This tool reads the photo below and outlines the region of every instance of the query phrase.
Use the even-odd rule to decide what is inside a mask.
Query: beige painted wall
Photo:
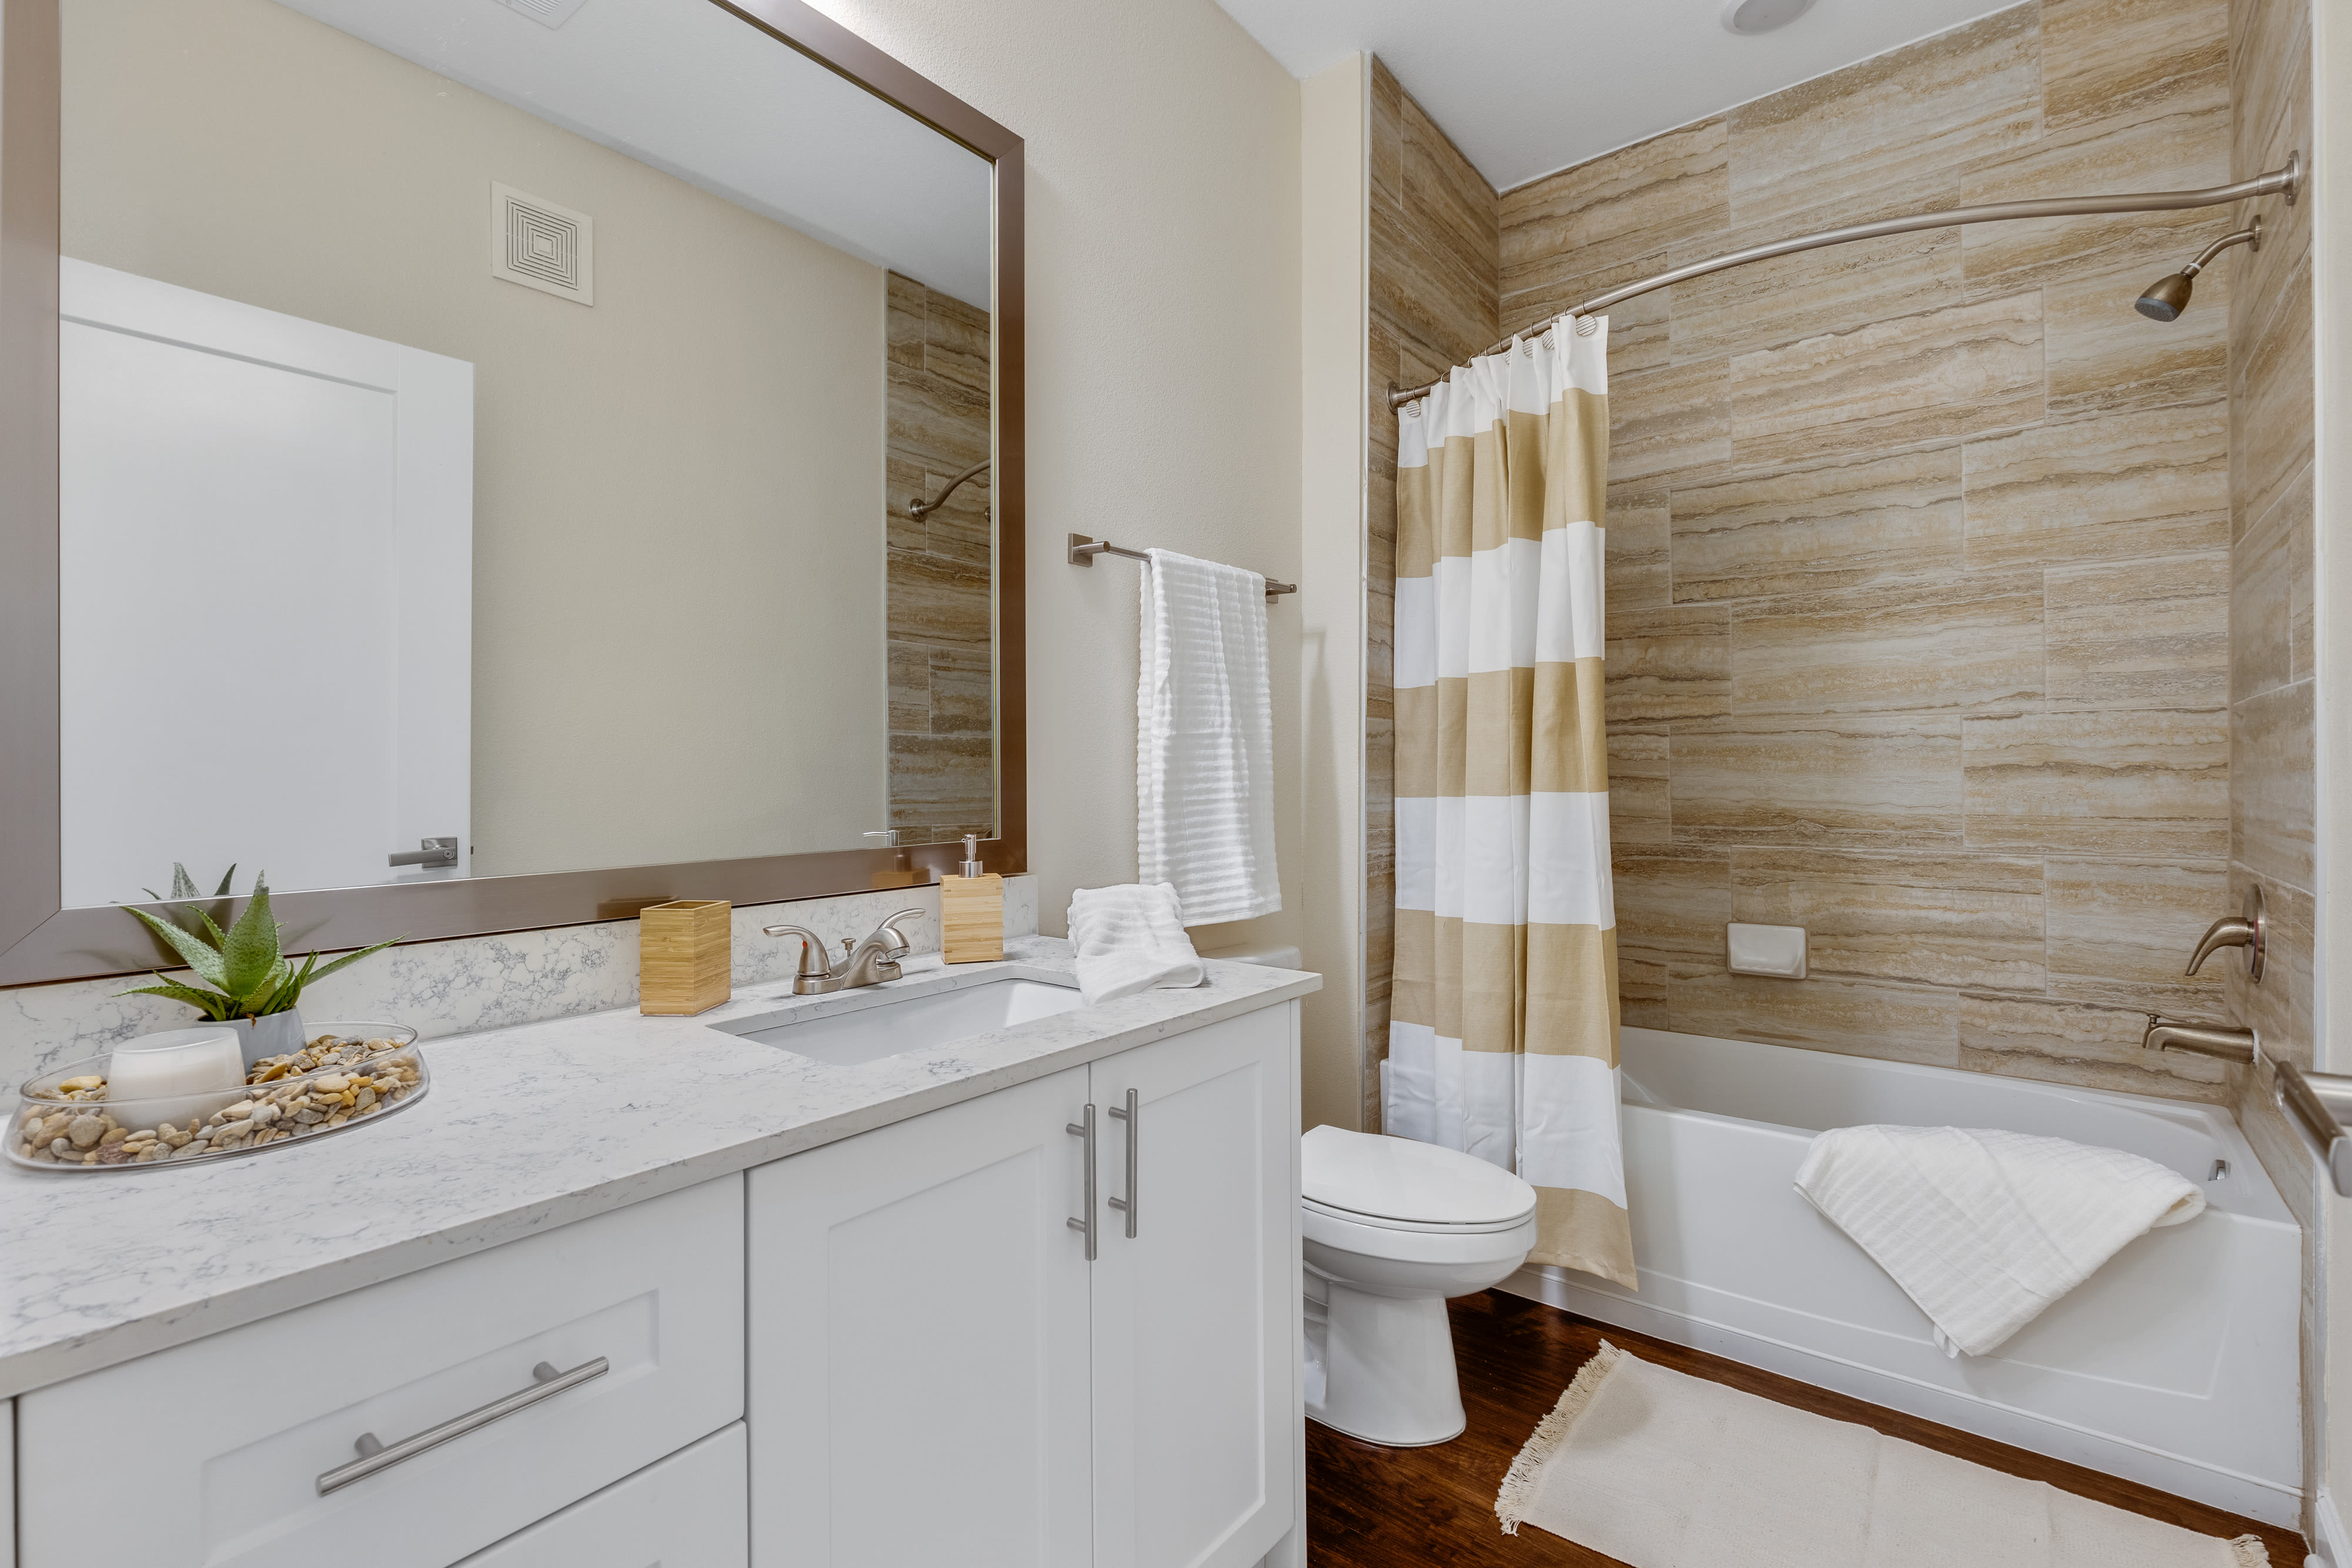
[[[1066,565],[1063,538],[1073,531],[1229,561],[1292,581],[1300,569],[1299,87],[1211,0],[1158,0],[1139,5],[1070,0],[818,0],[818,7],[1026,139],[1028,572],[1031,832],[1042,930],[1059,935],[1072,888],[1131,880],[1135,870],[1134,716],[1138,591],[1129,562]],[[1270,611],[1282,914],[1194,933],[1199,944],[1295,940],[1302,898],[1319,896],[1301,876],[1300,622],[1295,601]]]
[[[1301,84],[1302,539],[1299,613],[1306,790],[1315,806],[1302,823],[1307,897],[1297,922],[1305,964],[1326,977],[1326,989],[1305,1003],[1302,1022],[1303,1116],[1306,1125],[1363,1126],[1364,800],[1365,665],[1366,324],[1369,319],[1369,203],[1371,68],[1369,56],[1353,54]]]
[[[473,833],[477,873],[540,871],[852,847],[884,821],[883,460],[884,280],[881,270],[266,0],[67,0],[64,249],[81,258],[474,362],[477,367]],[[597,302],[589,308],[488,275],[488,185],[496,179],[595,217]],[[331,609],[299,612],[301,623],[331,625]]]

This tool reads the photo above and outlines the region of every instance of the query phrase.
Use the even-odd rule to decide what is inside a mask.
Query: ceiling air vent
[[[495,182],[491,188],[491,270],[492,276],[593,307],[593,221],[589,216]]]
[[[551,29],[558,28],[581,8],[585,0],[498,0],[509,8]]]

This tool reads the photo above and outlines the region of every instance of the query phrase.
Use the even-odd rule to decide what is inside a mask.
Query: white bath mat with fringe
[[[1515,1460],[1495,1505],[1507,1533],[1524,1521],[1637,1568],[2271,1568],[2259,1536],[2229,1541],[2191,1532],[1883,1435],[1641,1361],[1604,1342]]]

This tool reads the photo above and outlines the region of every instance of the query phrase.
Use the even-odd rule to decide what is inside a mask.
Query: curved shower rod
[[[919,498],[908,500],[907,509],[910,516],[919,518],[942,507],[958,488],[982,472],[990,468],[992,459],[984,459],[961,472],[950,480],[936,497],[927,501]]]
[[[1609,291],[1570,308],[1560,314],[1581,319],[1643,294],[1736,267],[1817,248],[1916,231],[1979,223],[2095,214],[2184,210],[2283,193],[2290,205],[2296,200],[2304,170],[2300,153],[2295,151],[2282,168],[2232,184],[2186,191],[2028,200],[1945,210],[1822,231],[1729,253],[1673,269]],[[1389,388],[1389,402],[1392,412],[1423,396],[1440,382],[1434,382],[1409,389]],[[1492,345],[1479,358],[1507,349],[1517,335]]]

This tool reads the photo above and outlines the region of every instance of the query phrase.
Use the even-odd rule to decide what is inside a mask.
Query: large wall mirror
[[[49,667],[6,688],[11,793],[0,984],[126,970],[152,960],[122,904],[152,901],[181,865],[205,892],[265,876],[295,941],[321,946],[592,920],[667,896],[771,900],[928,881],[977,832],[995,869],[1022,869],[1018,139],[791,0],[7,0],[0,310],[21,336],[47,314],[51,375],[11,384],[53,446],[52,486],[10,482],[8,614]],[[41,302],[22,245],[47,201],[57,263]]]

